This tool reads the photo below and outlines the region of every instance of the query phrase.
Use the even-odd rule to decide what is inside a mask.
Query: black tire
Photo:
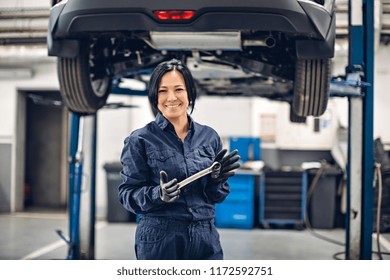
[[[82,42],[79,55],[74,58],[58,58],[58,74],[62,98],[65,104],[70,111],[81,114],[94,114],[99,109],[105,105],[110,92],[112,79],[107,75],[101,78],[94,79],[94,69],[103,69],[108,66],[104,64],[105,59],[100,59],[99,61],[95,61],[92,59],[99,57],[95,52],[93,56],[92,53],[97,51],[102,52],[103,47],[100,50],[92,44]],[[93,67],[89,65],[94,65]]]
[[[297,113],[296,115],[294,111],[290,106],[290,114],[289,119],[290,117],[290,122],[295,123],[306,123],[307,117],[303,116],[298,116]]]
[[[296,115],[304,117],[309,116],[313,116],[317,117],[322,115],[325,111],[327,107],[329,96],[329,92],[331,76],[331,59],[298,59],[296,63],[293,100],[292,103],[292,107]]]

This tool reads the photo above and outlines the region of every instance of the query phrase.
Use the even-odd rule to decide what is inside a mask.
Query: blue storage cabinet
[[[225,201],[219,204],[216,204],[216,210],[215,223],[217,227],[224,228],[231,228],[250,229],[254,227],[255,197],[255,175],[251,174],[237,174],[229,179],[230,193],[225,200]]]
[[[306,200],[307,178],[307,173],[298,171],[294,172],[276,171],[263,172],[260,182],[259,203],[259,222],[262,227],[266,228],[277,225],[281,226],[292,225],[298,229],[303,229],[306,215]]]
[[[243,162],[261,160],[261,151],[260,147],[261,143],[261,139],[257,137],[230,137],[229,140],[229,150],[232,151],[236,149],[238,150],[238,154],[241,156],[240,160]]]

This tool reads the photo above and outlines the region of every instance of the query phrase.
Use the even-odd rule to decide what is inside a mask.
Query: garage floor
[[[293,259],[302,260],[330,260],[344,257],[343,252],[344,246],[338,245],[317,237],[310,230],[264,229],[257,228],[250,230],[228,229],[219,229],[221,240],[225,255],[225,259],[232,260],[254,260],[258,259],[265,260],[289,260]],[[53,259],[66,259],[67,249],[64,241],[57,235],[56,230],[62,230],[66,235],[68,231],[68,221],[65,213],[31,213],[26,212],[10,215],[0,215],[0,259],[5,260],[34,259],[48,260]],[[96,228],[95,259],[107,259],[118,260],[135,259],[133,246],[136,223],[108,223],[104,221],[97,221]],[[343,243],[345,238],[345,231],[341,229],[333,229],[331,230],[316,230],[315,233]],[[390,233],[386,233],[380,236],[381,246],[381,252],[390,252]],[[373,237],[373,251],[377,251],[376,239]],[[384,255],[383,259],[390,259],[390,255]],[[378,255],[374,254],[372,259],[378,259]]]

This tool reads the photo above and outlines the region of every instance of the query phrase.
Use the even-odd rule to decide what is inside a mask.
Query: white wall
[[[202,96],[197,99],[194,111],[192,115],[196,122],[213,127],[223,138],[231,136],[252,136],[252,120],[251,116],[252,108],[252,98],[238,97],[232,97],[228,98],[220,97],[212,97]]]
[[[51,1],[49,0],[1,0],[0,3],[0,8],[22,8],[26,7],[31,8],[41,8],[50,7],[51,5]]]
[[[17,162],[17,150],[24,148],[17,146],[16,141],[17,129],[17,113],[18,91],[23,90],[59,90],[59,85],[56,70],[56,58],[43,58],[33,57],[32,59],[27,57],[23,58],[15,59],[9,58],[10,61],[18,61],[18,65],[13,71],[23,70],[30,69],[33,76],[22,78],[0,78],[0,86],[1,90],[0,99],[0,143],[12,144],[12,149],[11,176],[11,186],[3,186],[12,189],[15,193],[19,193],[22,189],[23,177],[19,168],[23,163]],[[128,135],[132,126],[132,119],[130,116],[130,109],[106,109],[100,111],[98,115],[98,132],[97,155],[97,206],[98,216],[105,216],[106,198],[106,181],[105,172],[103,168],[104,163],[108,162],[119,161],[120,153],[123,143],[124,138]],[[115,95],[111,95],[107,102],[123,102],[126,104],[131,104],[131,97]],[[19,198],[13,196],[11,208],[14,211],[20,211],[23,207]],[[6,60],[0,60],[0,71],[11,71],[9,64],[3,64]],[[85,173],[88,175],[89,171],[85,169]],[[19,60],[25,60],[24,64]]]
[[[375,62],[374,91],[374,138],[381,137],[383,143],[390,144],[390,128],[388,122],[390,119],[390,89],[389,85],[390,79],[390,46],[381,46],[377,51]]]
[[[307,117],[306,123],[291,123],[289,120],[289,105],[285,103],[281,103],[277,114],[277,128],[276,147],[288,150],[331,150],[333,143],[339,124],[337,112],[334,108],[335,104],[332,100],[330,100],[326,111],[319,119],[320,124],[319,127],[319,131],[314,131],[314,117]]]
[[[212,96],[201,96],[197,98],[195,108],[191,116],[198,123],[210,126],[216,130],[222,138],[233,136],[258,136],[258,121],[253,118],[252,116],[259,104],[260,99],[266,102],[269,100],[253,97],[229,97],[231,98]],[[131,109],[131,130],[142,127],[143,126],[154,119],[154,118],[151,112],[148,100],[146,96],[135,96],[131,98],[131,103],[140,107],[138,108]],[[268,111],[273,106],[266,106]]]
[[[24,177],[19,171],[24,164],[17,161],[20,149],[25,149],[16,146],[16,137],[18,129],[17,125],[18,113],[17,109],[18,103],[18,91],[23,90],[27,90],[43,89],[47,90],[58,89],[58,81],[55,74],[55,60],[47,60],[46,58],[44,63],[40,63],[34,59],[34,60],[25,59],[25,65],[17,65],[17,67],[12,69],[13,73],[26,72],[25,70],[31,70],[31,77],[16,74],[15,77],[5,78],[0,78],[1,89],[0,100],[0,141],[3,143],[7,143],[12,145],[12,162],[10,163],[11,167],[11,186],[2,186],[9,188],[14,193],[21,193]],[[22,204],[22,199],[18,196],[13,196],[11,199],[11,207],[12,211],[21,210]],[[0,60],[0,72],[10,70],[9,66],[3,65],[4,60]]]
[[[291,123],[289,119],[289,105],[285,102],[272,101],[264,98],[256,97],[215,97],[201,96],[197,102],[193,115],[194,119],[198,122],[209,125],[215,129],[220,135],[223,138],[234,136],[253,137],[261,137],[262,133],[262,124],[261,119],[264,114],[274,116],[275,122],[275,147],[282,149],[297,149],[330,150],[332,146],[333,141],[338,125],[338,112],[334,109],[335,105],[331,100],[327,111],[321,118],[321,128],[319,132],[313,133],[314,123],[314,119],[309,117],[306,124]]]
[[[134,120],[133,111],[137,109],[122,108],[120,109],[104,109],[100,110],[97,116],[98,120],[97,135],[97,145],[96,188],[96,193],[97,217],[106,217],[107,193],[106,173],[103,167],[105,163],[119,162],[124,140],[131,132],[131,127],[137,127],[133,125]],[[109,103],[123,102],[125,104],[135,104],[132,97],[120,95],[110,95],[108,99]]]

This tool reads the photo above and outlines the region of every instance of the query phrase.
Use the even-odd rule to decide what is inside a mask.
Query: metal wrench
[[[203,170],[202,170],[195,174],[185,179],[178,183],[179,187],[178,189],[180,189],[196,180],[197,180],[202,177],[215,171],[216,171],[221,168],[221,164],[218,162],[214,162],[211,166]]]

